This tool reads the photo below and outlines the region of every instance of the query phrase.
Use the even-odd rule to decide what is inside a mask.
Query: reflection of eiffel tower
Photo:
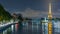
[[[49,3],[49,7],[48,18],[49,22],[48,20],[48,34],[52,34],[52,16],[51,7],[51,3]]]

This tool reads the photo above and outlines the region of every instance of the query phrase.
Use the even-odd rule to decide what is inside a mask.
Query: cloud
[[[47,17],[48,15],[48,11],[43,11],[37,10],[33,10],[30,8],[28,8],[23,11],[16,11],[15,13],[19,14],[17,13],[19,13],[23,15],[23,17],[34,17],[38,18],[43,17]],[[55,17],[59,17],[60,16],[60,12],[58,11],[59,12],[55,11],[52,11],[53,18],[55,15]]]
[[[45,15],[48,13],[43,11],[37,10],[33,10],[29,8],[25,9],[24,11],[20,11],[14,12],[18,14],[19,13],[23,15],[23,17],[36,17],[37,18],[45,16]]]

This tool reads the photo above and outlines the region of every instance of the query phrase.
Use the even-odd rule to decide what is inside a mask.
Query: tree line
[[[4,9],[4,8],[0,3],[0,21],[3,20],[10,20],[12,17],[10,13]]]

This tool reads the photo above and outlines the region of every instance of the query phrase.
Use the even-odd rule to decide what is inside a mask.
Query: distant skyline
[[[36,18],[43,17],[47,17],[48,13],[48,1],[50,0],[0,0],[0,2],[8,12],[13,13],[20,13],[25,17],[38,17]],[[52,0],[52,10],[53,16],[60,17],[60,0]]]

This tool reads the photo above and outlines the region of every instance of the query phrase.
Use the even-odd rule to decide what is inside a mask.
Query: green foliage
[[[11,17],[10,13],[6,11],[2,5],[0,3],[0,20],[10,20],[11,18]]]

